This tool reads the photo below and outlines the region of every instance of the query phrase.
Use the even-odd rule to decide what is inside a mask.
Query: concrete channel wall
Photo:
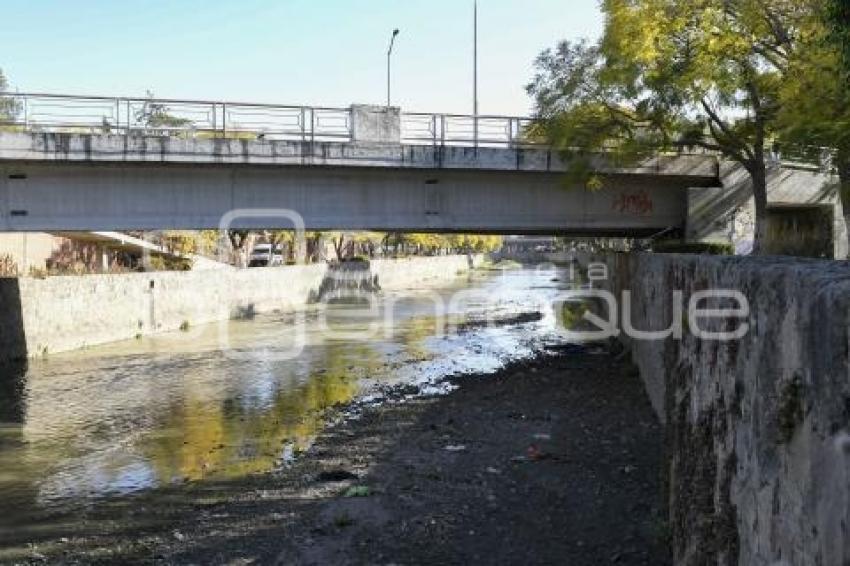
[[[657,411],[666,423],[670,527],[677,564],[816,565],[850,565],[850,376],[850,268],[845,263],[771,258],[757,259],[637,254],[607,256],[612,291],[632,290],[634,328],[667,329],[674,318],[672,291],[683,290],[684,314],[693,292],[709,289],[739,290],[750,300],[749,332],[740,340],[728,342],[699,340],[689,333],[686,313],[684,339],[657,341],[626,340]],[[719,321],[732,329],[740,321]]]
[[[323,265],[194,272],[166,272],[131,274],[52,277],[45,279],[24,278],[0,280],[0,304],[3,314],[0,330],[0,356],[7,360],[72,350],[162,332],[175,331],[185,324],[192,326],[264,312],[294,310],[317,300],[321,289],[334,286],[333,268]],[[482,256],[447,256],[373,261],[369,270],[361,273],[374,283],[373,288],[391,290],[449,281],[481,262]]]

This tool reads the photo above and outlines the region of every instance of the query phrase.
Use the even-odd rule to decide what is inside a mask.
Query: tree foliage
[[[830,33],[830,39],[838,50],[841,57],[841,62],[845,81],[850,77],[850,2],[847,0],[827,0],[825,8],[825,22]]]
[[[569,157],[588,156],[603,149],[616,157],[636,159],[650,151],[696,147],[717,151],[741,164],[753,178],[756,213],[756,251],[766,231],[766,170],[765,145],[775,137],[780,106],[780,91],[791,57],[811,14],[808,0],[603,0],[602,7],[606,17],[605,33],[597,45],[562,43],[556,50],[544,52],[537,60],[538,74],[527,89],[535,98],[541,132]],[[589,171],[588,179],[599,181],[591,158],[578,167]]]
[[[393,248],[397,255],[417,254],[422,255],[438,255],[446,253],[485,253],[495,251],[502,247],[502,236],[466,234],[403,233],[392,233],[387,235],[386,241],[387,245]]]
[[[834,167],[838,172],[840,183],[840,195],[846,218],[850,218],[850,4],[845,0],[809,0],[809,18],[803,22],[800,42],[789,61],[787,73],[781,89],[780,134],[783,141],[792,144],[804,144],[810,154],[806,157],[823,159],[824,165]]]
[[[135,118],[138,123],[150,128],[184,128],[189,126],[193,123],[190,119],[178,117],[173,115],[167,105],[155,101],[154,93],[151,91],[147,91],[146,96],[146,100],[140,110],[136,113]]]
[[[20,105],[14,98],[6,96],[0,96],[0,121],[14,121],[20,111]],[[4,93],[8,91],[9,87],[8,81],[1,68],[0,71],[0,93]]]
[[[835,41],[825,18],[829,2],[811,0],[812,12],[806,27],[806,32],[793,57],[789,59],[787,76],[780,90],[781,100],[780,122],[783,138],[790,142],[806,142],[811,145],[835,148],[850,146],[850,132],[847,127],[850,116],[850,93],[843,79],[843,61],[840,43]]]

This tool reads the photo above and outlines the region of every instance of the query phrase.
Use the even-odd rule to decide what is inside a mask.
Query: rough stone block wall
[[[691,294],[706,289],[740,290],[751,305],[750,330],[742,339],[731,342],[698,340],[686,330],[683,340],[645,341],[627,340],[656,409],[665,421],[668,449],[667,476],[672,542],[677,564],[810,565],[826,566],[850,564],[850,373],[850,268],[842,262],[764,258],[717,258],[668,255],[637,254],[608,256],[612,291],[632,290],[634,326],[639,329],[667,329],[673,317],[672,291],[684,291],[684,313]]]

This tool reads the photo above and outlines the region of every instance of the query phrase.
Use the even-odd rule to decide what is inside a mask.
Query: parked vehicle
[[[282,250],[280,246],[275,246],[273,250],[271,244],[257,244],[253,249],[249,261],[249,267],[268,267],[279,266],[283,264]]]

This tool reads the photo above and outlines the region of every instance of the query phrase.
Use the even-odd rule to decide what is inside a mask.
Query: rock
[[[340,470],[333,470],[320,472],[316,477],[316,481],[322,483],[332,483],[359,479],[358,476],[348,471],[339,469]]]

